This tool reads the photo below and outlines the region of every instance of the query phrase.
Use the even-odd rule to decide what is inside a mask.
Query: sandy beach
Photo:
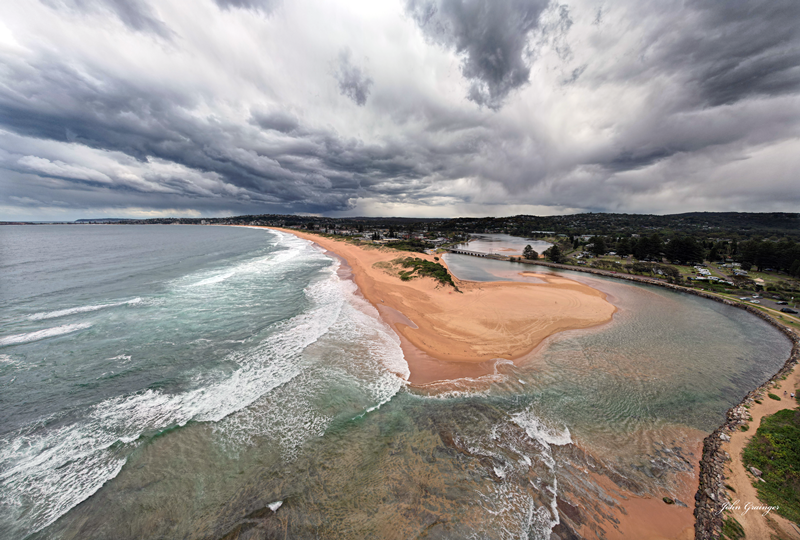
[[[428,277],[415,277],[409,281],[400,280],[399,273],[401,267],[391,262],[401,258],[416,257],[433,262],[435,256],[375,246],[358,246],[348,242],[295,230],[277,229],[311,241],[343,258],[352,270],[353,278],[365,298],[377,307],[383,317],[401,337],[411,373],[410,382],[419,384],[448,379],[479,376],[494,372],[496,359],[517,360],[529,353],[549,336],[562,331],[592,327],[610,321],[616,309],[603,293],[583,284],[561,277],[541,273],[526,273],[542,283],[472,282],[453,279],[458,290]]]

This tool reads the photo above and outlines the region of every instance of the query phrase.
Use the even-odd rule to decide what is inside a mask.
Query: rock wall
[[[790,355],[780,370],[769,380],[749,393],[736,405],[727,411],[725,423],[704,439],[702,456],[699,465],[699,486],[695,498],[695,540],[719,539],[723,526],[722,511],[724,503],[728,500],[725,485],[724,465],[731,457],[721,449],[722,441],[728,440],[729,434],[747,422],[749,415],[746,405],[750,405],[759,396],[763,397],[774,384],[790,372],[800,359],[800,337],[790,328],[769,315],[749,305],[733,301],[702,291],[668,283],[654,279],[592,268],[585,268],[546,262],[523,261],[527,264],[533,264],[600,275],[658,286],[702,297],[744,310],[762,319],[785,334],[793,344]]]

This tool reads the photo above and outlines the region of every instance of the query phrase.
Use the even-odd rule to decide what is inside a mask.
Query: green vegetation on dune
[[[740,523],[732,516],[728,516],[724,521],[721,537],[728,540],[741,540],[745,538],[744,530]]]
[[[458,289],[452,280],[452,277],[444,266],[438,263],[416,258],[409,257],[404,259],[397,259],[393,262],[400,265],[405,268],[409,268],[410,270],[400,272],[400,278],[405,281],[411,280],[414,275],[431,277],[443,284],[451,286],[458,291]]]
[[[392,241],[388,242],[383,246],[402,251],[424,253],[428,249],[434,248],[433,244],[419,240],[400,240],[396,241]]]
[[[778,507],[777,513],[795,522],[800,524],[800,409],[785,409],[762,419],[761,425],[743,453],[743,462],[746,467],[754,467],[760,470],[764,481],[756,483],[759,497],[765,504]]]

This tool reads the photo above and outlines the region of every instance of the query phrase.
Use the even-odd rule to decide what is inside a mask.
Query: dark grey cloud
[[[632,15],[648,22],[649,32],[642,36],[639,54],[635,61],[621,61],[612,69],[597,75],[604,80],[615,76],[622,80],[660,76],[676,77],[685,84],[685,91],[693,98],[692,107],[720,106],[744,99],[797,93],[800,84],[800,2],[785,0],[754,2],[742,0],[723,2],[712,0],[697,0],[680,5],[681,9],[661,2],[635,4]]]
[[[408,0],[406,10],[429,38],[440,44],[454,49],[464,56],[461,67],[462,74],[471,84],[467,97],[478,104],[494,109],[499,109],[509,94],[529,81],[530,71],[530,60],[527,48],[530,34],[538,26],[540,16],[549,2],[540,0]]]
[[[137,31],[154,33],[164,38],[172,38],[172,33],[165,24],[154,14],[150,5],[144,0],[41,0],[47,5],[55,9],[68,9],[83,12],[108,12],[114,15],[129,28]]]
[[[351,59],[351,52],[346,49],[341,51],[338,60],[338,64],[334,76],[338,82],[340,93],[349,98],[355,103],[360,106],[365,106],[373,81],[363,69],[353,63]]]
[[[331,130],[303,127],[297,118],[285,112],[256,110],[251,113],[250,125],[223,122],[213,118],[198,118],[185,112],[197,105],[192,99],[170,92],[127,85],[108,74],[87,74],[49,59],[36,66],[18,64],[10,66],[13,79],[20,82],[17,93],[6,87],[0,88],[0,128],[27,137],[80,144],[100,150],[122,152],[142,162],[155,159],[178,164],[200,172],[216,174],[241,192],[208,194],[267,204],[279,204],[296,211],[342,210],[352,206],[356,198],[388,179],[398,182],[424,175],[417,159],[410,157],[399,144],[365,144],[359,140],[342,138]],[[8,167],[18,171],[111,190],[153,191],[155,185],[186,197],[200,197],[190,183],[165,176],[144,178],[151,184],[133,184],[86,174],[78,174],[68,167],[55,163],[13,161]]]
[[[700,65],[695,81],[701,87],[703,96],[709,105],[727,104],[750,97],[769,96],[799,92],[800,84],[800,2],[792,0],[778,0],[760,3],[747,2],[742,0],[722,3],[711,0],[702,0],[697,3],[702,34],[691,36],[684,45],[688,48],[694,48],[694,53],[680,47],[681,58],[687,59],[691,54]]]
[[[294,116],[283,111],[266,111],[256,110],[251,112],[251,123],[255,124],[266,130],[273,130],[284,133],[289,133],[296,130],[299,126],[298,119]]]
[[[648,100],[649,111],[639,119],[629,120],[627,129],[617,131],[614,143],[603,155],[590,161],[611,173],[642,169],[673,157],[714,151],[726,145],[764,144],[787,137],[796,129],[800,110],[793,101],[782,101],[777,98],[800,95],[800,4],[791,0],[760,2],[698,0],[683,5],[681,11],[667,5],[636,4],[633,12],[650,30],[642,36],[639,57],[620,62],[609,71],[593,71],[591,62],[578,68],[563,82],[597,86],[611,80],[629,84],[633,81],[647,89],[647,80],[672,80],[676,82],[666,95],[653,94]],[[774,105],[762,104],[758,114],[747,114],[731,108],[753,100],[772,100]],[[601,26],[615,9],[603,7],[602,17],[594,21]]]
[[[239,8],[240,9],[248,9],[265,13],[271,13],[279,4],[281,0],[213,0],[220,8],[225,9]]]

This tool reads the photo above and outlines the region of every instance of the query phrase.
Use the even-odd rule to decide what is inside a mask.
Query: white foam
[[[254,417],[248,413],[250,406],[267,394],[285,387],[310,369],[305,349],[330,332],[346,340],[361,340],[369,352],[362,361],[369,367],[358,379],[358,385],[369,397],[370,407],[375,408],[391,399],[403,385],[408,371],[397,336],[379,319],[376,310],[355,296],[355,284],[337,277],[338,261],[323,271],[328,274],[307,287],[305,292],[310,308],[297,316],[276,324],[268,338],[248,349],[231,353],[222,364],[237,364],[237,368],[231,374],[207,373],[196,376],[189,391],[172,394],[153,389],[111,398],[91,408],[83,420],[59,428],[17,433],[0,442],[0,481],[12,487],[0,494],[0,504],[22,516],[28,533],[40,530],[99,489],[106,482],[118,474],[133,446],[141,444],[141,435],[196,421],[215,422],[215,428],[229,429],[243,422],[264,425],[265,416]],[[307,382],[304,377],[301,387],[309,392],[308,397],[292,396],[292,407],[275,409],[272,425],[261,429],[274,429],[285,448],[296,448],[310,437],[323,435],[332,418],[314,410],[312,397],[326,388],[324,379]],[[195,275],[176,284],[190,287],[232,280],[238,275],[285,270],[289,261],[301,264],[314,260],[329,260],[325,255],[311,248],[312,243],[282,234],[277,242],[287,249],[239,265],[220,273]],[[0,344],[18,343],[76,331],[91,326],[84,323],[2,338]],[[70,313],[100,309],[108,304],[73,309]],[[70,314],[63,310],[42,315],[56,317]],[[128,361],[128,355],[118,355],[112,360]]]
[[[28,317],[29,320],[43,320],[71,315],[79,313],[90,312],[105,309],[111,307],[115,307],[125,305],[134,305],[142,302],[142,298],[134,298],[134,299],[113,303],[84,306],[70,308],[49,312],[36,313]]]
[[[526,538],[549,540],[552,529],[559,521],[556,505],[557,481],[555,463],[550,445],[538,439],[532,439],[533,445],[528,441],[519,441],[519,430],[508,422],[502,421],[471,440],[467,449],[471,454],[491,458],[493,472],[497,480],[481,486],[477,491],[482,509],[486,512],[486,517],[475,531],[473,538],[482,538],[489,536],[499,538]],[[530,487],[524,484],[526,479],[530,482]],[[525,453],[531,453],[532,459]]]
[[[88,323],[74,323],[36,331],[22,334],[12,335],[0,338],[0,346],[4,346],[31,342],[70,333],[91,327],[92,325]]]
[[[566,426],[562,429],[558,429],[547,425],[537,416],[533,412],[530,408],[525,411],[512,415],[512,420],[518,425],[523,428],[530,437],[546,444],[562,446],[572,442],[570,431]]]
[[[289,262],[303,262],[310,255],[318,259],[321,254],[312,248],[311,243],[288,234],[275,231],[270,231],[277,235],[276,246],[284,248],[270,253],[264,256],[248,260],[231,267],[206,271],[184,277],[179,280],[179,284],[189,288],[195,288],[206,287],[223,283],[237,277],[250,277],[254,274],[261,274],[285,267]]]
[[[202,280],[189,286],[196,287],[200,287],[204,286],[211,285],[222,282],[235,275],[237,273],[234,271],[227,271],[219,274]]]

